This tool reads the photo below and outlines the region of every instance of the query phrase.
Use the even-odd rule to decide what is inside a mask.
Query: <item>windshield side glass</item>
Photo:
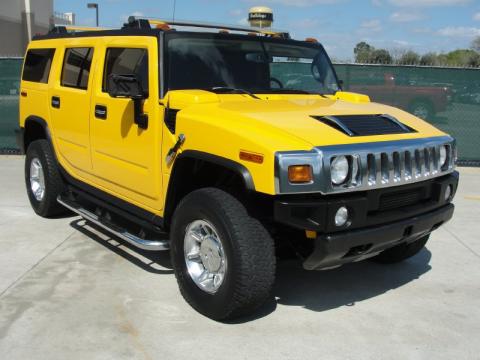
[[[182,36],[174,36],[168,40],[167,51],[167,81],[169,90],[184,89],[204,89],[212,91],[233,92],[247,91],[253,93],[309,93],[332,94],[339,90],[335,73],[325,52],[321,46],[307,46],[286,44],[278,42],[271,42],[261,38],[245,39],[191,36],[187,34]]]
[[[338,82],[331,64],[323,48],[314,48],[279,44],[265,43],[265,48],[270,60],[269,67],[270,75],[272,82],[271,86],[277,88],[301,90],[314,93],[327,94],[333,94],[339,90]]]

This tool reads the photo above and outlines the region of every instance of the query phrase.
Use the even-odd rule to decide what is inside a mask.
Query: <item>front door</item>
[[[93,171],[97,182],[109,192],[123,199],[149,210],[161,210],[161,193],[162,189],[160,152],[161,146],[161,130],[159,122],[158,87],[158,54],[157,37],[135,37],[108,37],[100,50],[101,54],[96,72],[94,93],[90,110]],[[144,130],[134,123],[134,101],[127,98],[113,98],[108,93],[108,77],[113,74],[124,75],[136,75],[141,81],[146,98],[143,103],[143,111],[148,117],[148,126]]]

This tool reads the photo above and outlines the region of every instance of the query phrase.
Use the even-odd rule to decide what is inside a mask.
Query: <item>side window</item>
[[[130,48],[108,48],[106,55],[105,65],[102,88],[103,92],[108,92],[107,78],[112,74],[121,75],[136,75],[141,81],[144,93],[148,96],[148,53],[146,49]]]
[[[87,89],[90,70],[93,54],[93,48],[68,48],[65,52],[64,60],[61,79],[61,85],[67,87],[72,87],[82,89]]]
[[[23,72],[22,76],[22,80],[27,81],[45,83],[49,82],[48,81],[52,60],[56,49],[30,49],[27,53],[24,64]]]

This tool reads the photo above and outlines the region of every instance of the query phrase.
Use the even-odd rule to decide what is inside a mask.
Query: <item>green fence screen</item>
[[[20,78],[22,59],[15,58],[17,59],[0,59],[0,152],[9,152],[17,148],[14,130],[18,127],[18,102]]]
[[[377,65],[336,64],[335,68],[345,90],[367,94],[375,101],[399,107],[426,119],[439,128],[452,135],[457,139],[460,163],[467,165],[480,165],[480,69]],[[16,147],[14,130],[18,127],[18,107],[19,83],[22,59],[0,59],[0,152],[10,152],[15,151]],[[287,74],[290,81],[301,81],[302,74]]]

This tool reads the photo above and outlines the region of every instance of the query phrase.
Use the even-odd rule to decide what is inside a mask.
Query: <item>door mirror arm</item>
[[[133,102],[134,106],[134,123],[138,125],[139,128],[143,129],[147,129],[148,127],[148,115],[143,112],[143,102],[144,98],[143,96],[141,97],[132,97]]]
[[[107,86],[108,92],[111,97],[120,98],[128,98],[132,99],[134,107],[134,123],[138,125],[139,128],[144,129],[148,129],[148,115],[143,112],[143,102],[146,96],[143,90],[142,84],[139,78],[134,74],[128,74],[124,75],[116,74],[112,74],[108,76]]]

